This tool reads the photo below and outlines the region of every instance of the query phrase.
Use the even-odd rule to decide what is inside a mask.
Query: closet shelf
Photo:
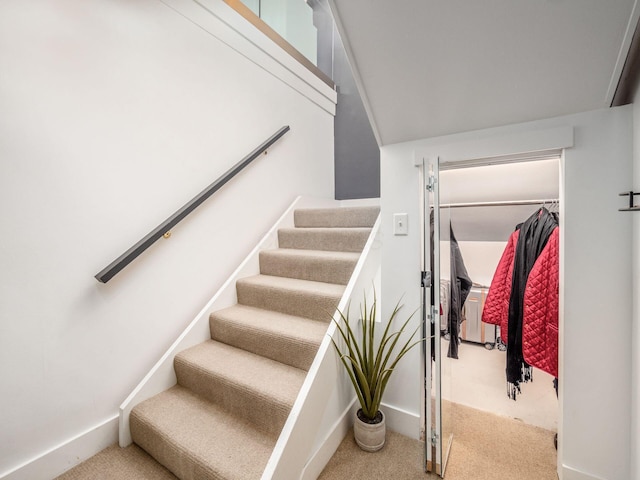
[[[640,205],[636,206],[635,204],[634,206],[634,197],[636,196],[640,196],[640,192],[629,191],[627,192],[623,192],[618,195],[621,196],[628,196],[629,198],[629,206],[626,208],[620,208],[619,211],[640,211]]]

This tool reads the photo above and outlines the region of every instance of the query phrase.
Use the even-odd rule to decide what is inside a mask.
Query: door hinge
[[[438,436],[435,430],[431,430],[431,442],[433,446],[436,446],[438,440]]]
[[[436,180],[434,175],[429,175],[428,177],[428,181],[426,187],[427,190],[433,193],[436,181]]]
[[[436,314],[437,314],[435,306],[431,305],[429,310],[427,314],[427,318],[429,319],[431,324],[435,324]]]
[[[430,288],[432,285],[432,280],[431,271],[422,271],[421,274],[421,287],[424,288]]]

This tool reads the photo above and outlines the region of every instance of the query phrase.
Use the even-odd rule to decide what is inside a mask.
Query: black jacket
[[[472,287],[472,282],[465,267],[461,252],[452,228],[450,224],[450,269],[451,287],[449,307],[448,328],[450,335],[450,339],[448,353],[448,357],[458,359],[458,348],[459,342],[460,326],[463,320],[462,309]]]

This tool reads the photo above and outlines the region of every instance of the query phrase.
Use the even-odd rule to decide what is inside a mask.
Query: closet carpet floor
[[[516,419],[529,424],[557,432],[559,406],[551,375],[534,368],[533,381],[521,385],[522,392],[515,401],[508,398],[505,375],[506,352],[496,349],[488,350],[481,344],[462,342],[459,347],[459,359],[443,358],[442,372],[443,399],[491,413]],[[444,340],[441,347],[445,353],[449,343]]]
[[[520,421],[456,404],[450,404],[456,421],[453,427],[454,435],[450,454],[445,473],[445,480],[557,480],[557,455],[553,442],[554,432],[535,426],[527,425]],[[368,480],[375,478],[400,480],[437,479],[437,475],[425,474],[422,467],[423,455],[423,443],[398,434],[388,431],[386,444],[380,452],[368,453],[359,449],[349,432],[320,476],[318,480]]]

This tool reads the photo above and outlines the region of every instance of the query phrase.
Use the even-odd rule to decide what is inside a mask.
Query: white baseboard
[[[0,475],[0,480],[50,480],[61,474],[107,447],[116,443],[118,439],[118,414],[111,418],[38,456]]]
[[[301,475],[300,480],[313,480],[317,479],[331,458],[335,453],[342,441],[348,433],[352,426],[356,399],[354,399],[344,411],[334,425],[316,453],[310,458]]]
[[[410,438],[416,439],[420,439],[420,415],[405,410],[394,406],[382,403],[381,408],[386,417],[386,425],[388,429],[401,434]]]
[[[560,478],[563,480],[606,480],[602,478],[587,473],[566,465],[562,465],[562,475]]]

